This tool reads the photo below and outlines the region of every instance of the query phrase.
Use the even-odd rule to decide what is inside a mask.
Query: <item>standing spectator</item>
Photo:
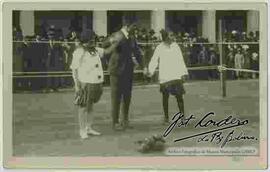
[[[249,41],[252,42],[256,42],[256,38],[254,34],[255,33],[251,31],[249,34]]]
[[[235,55],[235,68],[238,69],[243,69],[244,63],[244,59],[245,61],[243,54],[241,53],[241,49],[239,48],[238,47],[237,52]],[[242,72],[238,71],[236,71],[236,75],[237,79],[241,78],[242,76]]]
[[[251,69],[257,71],[259,71],[259,62],[258,53],[254,52],[252,54],[250,65],[251,63]],[[258,77],[258,74],[256,73],[252,73],[252,78],[254,79]]]
[[[202,45],[201,46],[201,51],[199,52],[198,59],[198,63],[201,65],[206,65],[207,64],[208,54],[206,50],[206,47]]]
[[[56,37],[58,41],[63,41],[64,39],[63,30],[61,29],[56,29]]]
[[[12,61],[13,63],[13,71],[16,72],[23,72],[23,59],[22,46],[24,46],[24,44],[20,42],[13,42],[13,57],[12,55],[13,59]],[[19,78],[14,78],[13,81],[13,87],[14,91],[16,91],[22,87],[23,79]]]
[[[200,46],[200,50],[197,56],[198,56],[198,64],[201,66],[207,65],[208,60],[209,56],[208,58],[208,52],[206,51],[206,47],[201,44]],[[208,77],[209,73],[209,69],[208,71],[206,70],[201,70],[198,74],[201,80],[202,79],[208,79],[209,75]]]
[[[63,53],[62,48],[60,44],[55,43],[55,30],[54,26],[51,26],[49,30],[48,36],[49,38],[49,43],[47,47],[48,53],[47,61],[46,62],[47,72],[60,71],[62,71],[64,67],[63,57]],[[61,78],[52,76],[47,78],[47,85],[48,91],[58,91],[58,90],[60,86],[60,79]]]
[[[215,51],[214,47],[210,47],[209,50],[209,55],[207,61],[208,59],[208,64],[211,65],[217,65],[217,55]],[[216,70],[209,70],[208,72],[208,76],[210,80],[218,78],[217,77]]]
[[[190,63],[192,66],[196,66],[198,63],[198,56],[199,48],[201,48],[197,45],[193,46],[194,45],[190,44],[188,46],[190,50]]]
[[[231,41],[236,42],[240,42],[242,37],[242,36],[241,32],[237,30],[233,30],[232,33],[232,38],[233,40]]]
[[[69,66],[70,68],[72,58],[72,54],[74,50],[71,50],[72,47],[76,47],[75,46],[71,46],[73,45],[68,43],[68,39],[64,39],[64,43],[62,45],[63,49],[64,69],[65,71],[69,71]],[[68,77],[64,79],[64,85],[62,86],[66,87],[71,86],[72,81],[70,77],[69,79]]]
[[[242,32],[242,36],[241,40],[244,42],[248,42],[248,38],[246,32]]]
[[[255,41],[258,42],[260,37],[260,34],[259,33],[261,32],[257,31],[255,33]]]
[[[243,50],[244,62],[243,68],[246,69],[250,69],[250,55],[248,51],[249,46],[248,45],[244,45],[242,46]],[[246,79],[250,77],[250,73],[246,72],[244,72],[243,77]]]
[[[233,50],[233,48],[229,48],[228,51],[229,51],[227,56],[226,59],[226,64],[228,68],[234,68],[235,66],[235,61],[234,57],[235,58]],[[234,79],[235,77],[235,72],[230,70],[227,71],[228,77],[230,79]]]
[[[33,58],[32,47],[31,38],[28,36],[26,36],[23,41],[22,50],[21,48],[22,52],[23,66],[23,71],[26,72],[31,72],[32,70],[32,56]],[[32,90],[31,89],[31,84],[32,86],[31,79],[29,78],[24,78],[23,83],[24,84],[22,84],[24,88]]]
[[[149,32],[150,38],[150,40],[155,41],[157,40],[157,37],[155,36],[155,32],[152,28]]]
[[[32,57],[32,70],[30,71],[39,72],[44,72],[45,70],[44,65],[44,61],[46,57],[45,48],[46,45],[42,43],[41,42],[41,38],[42,40],[40,33],[37,33],[35,38],[35,42],[34,40],[31,47]],[[33,83],[32,89],[37,90],[39,90],[47,84],[44,82],[44,78],[34,78],[32,79]]]
[[[46,21],[42,23],[40,30],[41,37],[45,39],[48,39],[47,31],[48,32],[47,30],[49,27],[48,23]]]
[[[182,51],[184,59],[186,65],[190,67],[191,66],[191,62],[190,59],[191,55],[189,47],[189,45],[185,43],[184,43],[180,45],[180,47]]]
[[[19,41],[23,40],[23,36],[22,31],[20,27],[13,27],[13,40]]]

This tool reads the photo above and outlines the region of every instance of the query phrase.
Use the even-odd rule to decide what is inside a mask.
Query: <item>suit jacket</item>
[[[126,38],[122,31],[117,31],[119,32],[114,33],[111,37],[104,42],[103,46],[105,49],[105,56],[109,57],[109,65],[108,67],[110,75],[120,76],[124,75],[133,76],[134,64],[132,57],[136,57],[137,62],[142,65],[141,54],[138,45],[136,41],[133,37],[129,37],[129,39]]]
[[[49,70],[55,71],[59,71],[63,70],[64,66],[63,51],[62,47],[58,44],[54,44],[51,48],[50,44],[47,45],[47,50],[46,50],[48,54],[46,62],[46,68]]]

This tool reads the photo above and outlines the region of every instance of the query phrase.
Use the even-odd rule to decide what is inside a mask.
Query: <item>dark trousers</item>
[[[60,84],[60,78],[58,77],[47,77],[46,80],[46,88],[49,89],[57,90],[59,88]],[[54,72],[58,70],[56,66],[50,66],[46,68],[46,72]],[[48,75],[50,75],[49,73]]]
[[[56,90],[59,88],[60,82],[60,78],[58,77],[48,77],[47,80],[47,89],[51,89]]]
[[[119,123],[119,119],[120,105],[122,102],[122,108],[123,122],[128,122],[128,118],[129,108],[131,100],[132,82],[133,79],[132,76],[123,74],[125,75],[122,75],[118,76],[112,75],[110,76],[111,96],[111,112],[113,125],[117,123]]]

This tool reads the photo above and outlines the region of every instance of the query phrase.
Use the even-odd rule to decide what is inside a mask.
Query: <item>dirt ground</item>
[[[161,96],[158,85],[147,85],[134,87],[130,115],[131,124],[134,128],[129,130],[118,132],[112,130],[110,110],[111,109],[110,94],[110,88],[106,87],[100,101],[94,106],[95,124],[95,128],[103,134],[100,136],[93,136],[83,141],[79,138],[78,129],[78,118],[75,107],[72,102],[74,94],[71,90],[66,90],[55,93],[18,93],[13,95],[13,152],[15,156],[103,156],[147,156],[164,155],[163,151],[147,154],[143,154],[137,151],[138,145],[135,144],[136,141],[155,134],[162,134],[167,127],[162,124],[163,115],[162,111]],[[242,119],[248,119],[249,123],[247,125],[235,128],[236,133],[244,132],[259,139],[259,84],[258,80],[243,80],[239,81],[227,81],[227,98],[221,98],[220,81],[198,81],[185,84],[186,93],[184,97],[185,103],[185,112],[187,116],[192,114],[198,119],[202,118],[205,114],[211,111],[215,112],[214,120],[220,120],[225,118],[230,115]],[[194,125],[191,124],[184,128],[177,128],[165,139],[168,147],[216,147],[220,146],[213,142],[197,142],[197,138],[193,138],[174,143],[174,139],[188,136],[213,129],[213,127],[202,129],[194,128]],[[229,147],[240,146],[253,146],[258,148],[259,144],[259,140],[242,140],[240,141],[231,142],[225,145]],[[177,112],[177,107],[175,97],[170,97],[169,110],[171,116]],[[232,129],[224,130],[224,134],[228,133]]]

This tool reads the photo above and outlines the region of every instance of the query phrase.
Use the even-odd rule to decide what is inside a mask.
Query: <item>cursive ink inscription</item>
[[[183,117],[185,116],[179,112],[180,113],[177,113],[173,116],[172,121],[173,121],[168,127],[165,131],[163,135],[165,137],[169,135],[175,127],[177,124],[177,128],[178,126],[179,128],[183,126],[186,127],[187,127],[187,126],[191,120],[195,119],[196,118],[192,115],[187,118]]]
[[[213,129],[209,131],[199,133],[181,138],[175,139],[174,142],[176,142],[196,137],[198,137],[197,143],[198,142],[213,142],[217,144],[221,144],[221,147],[224,147],[228,142],[244,140],[256,140],[258,139],[253,136],[248,136],[246,135],[242,132],[237,136],[234,135],[235,130],[233,130],[225,136],[222,131],[232,128],[234,128],[242,126],[247,125],[249,121],[246,119],[242,120],[234,117],[230,115],[220,120],[215,120],[211,118],[216,114],[213,112],[209,112],[196,122],[195,120],[196,119],[194,115],[191,115],[187,117],[180,113],[175,113],[170,124],[166,129],[163,135],[163,137],[167,137],[175,128],[186,127],[192,123],[189,121],[195,121],[196,123],[195,122],[194,128],[206,128],[210,127],[215,129]]]
[[[214,115],[215,115],[214,112],[210,112],[204,116],[195,126],[195,128],[200,127],[206,127],[213,126],[220,127],[230,125],[244,125],[248,123],[248,120],[245,120],[241,121],[240,119],[234,118],[231,115],[227,117],[226,118],[219,121],[215,121],[211,119],[209,119],[209,116]]]
[[[197,142],[212,142],[218,144],[220,144],[220,147],[223,148],[227,143],[235,141],[248,140],[258,140],[257,138],[253,136],[249,136],[242,132],[239,135],[235,134],[235,130],[233,130],[227,134],[224,134],[224,133],[220,131],[209,135],[210,134],[203,135],[203,136],[198,138]]]

